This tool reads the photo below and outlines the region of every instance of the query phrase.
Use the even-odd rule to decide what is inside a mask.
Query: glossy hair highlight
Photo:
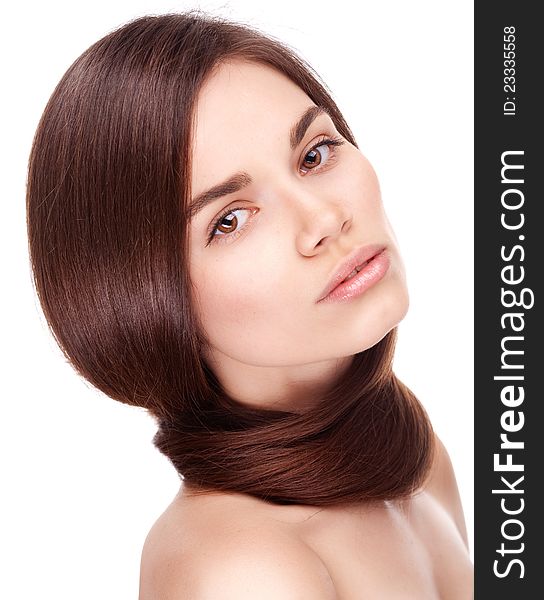
[[[318,401],[313,409],[302,414],[247,406],[228,396],[201,355],[207,342],[191,302],[191,283],[188,273],[188,216],[191,170],[190,162],[195,101],[205,79],[226,59],[243,59],[274,67],[298,85],[315,104],[326,108],[340,134],[356,146],[355,139],[327,88],[312,68],[287,45],[249,26],[195,11],[139,18],[110,33],[86,50],[65,73],[49,100],[37,130],[30,157],[27,194],[27,222],[30,257],[36,291],[53,336],[76,371],[98,389],[117,401],[145,408],[159,425],[153,443],[172,463],[182,479],[199,493],[216,490],[246,493],[273,503],[324,505],[399,498],[410,495],[423,485],[433,459],[434,437],[427,413],[412,392],[393,374],[392,364],[397,328],[372,347],[355,355],[349,369]]]

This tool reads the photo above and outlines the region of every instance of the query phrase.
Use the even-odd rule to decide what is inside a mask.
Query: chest
[[[432,498],[422,497],[412,500],[401,508],[388,504],[372,509],[325,512],[303,534],[307,542],[321,558],[333,579],[340,600],[382,599],[397,600],[469,600],[473,597],[472,588],[473,569],[465,546],[451,518]]]

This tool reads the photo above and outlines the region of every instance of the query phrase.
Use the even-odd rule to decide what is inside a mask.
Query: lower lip
[[[339,302],[346,301],[359,296],[383,278],[388,271],[390,260],[385,249],[380,254],[376,255],[356,276],[340,284],[335,288],[326,296],[319,301],[319,303],[332,302]]]

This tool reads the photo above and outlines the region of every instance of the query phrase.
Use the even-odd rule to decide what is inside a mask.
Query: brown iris
[[[315,166],[320,164],[321,162],[321,153],[314,149],[307,153],[306,157],[312,157],[310,160],[310,166]],[[307,166],[305,163],[309,162],[307,158],[304,160],[302,165]]]
[[[219,230],[223,233],[230,233],[236,229],[238,221],[236,216],[234,214],[230,214],[224,216],[221,221],[217,228]],[[227,231],[223,230],[225,220],[227,223],[227,227],[231,227]]]

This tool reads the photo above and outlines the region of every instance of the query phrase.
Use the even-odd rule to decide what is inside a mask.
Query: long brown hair
[[[37,130],[29,162],[27,220],[30,256],[36,290],[54,338],[77,372],[111,398],[147,409],[157,420],[156,447],[169,458],[182,479],[196,488],[243,492],[271,502],[322,505],[405,497],[417,490],[425,480],[432,462],[434,437],[427,414],[413,393],[392,373],[396,327],[372,347],[355,355],[346,373],[323,396],[313,409],[302,414],[247,406],[228,396],[201,355],[206,341],[191,304],[191,284],[188,274],[188,203],[190,196],[190,156],[195,99],[206,78],[224,59],[241,58],[274,67],[298,85],[315,104],[326,108],[340,134],[356,146],[355,139],[327,88],[312,68],[288,46],[246,25],[192,10],[184,13],[141,17],[108,34],[85,51],[68,69],[49,100]]]

